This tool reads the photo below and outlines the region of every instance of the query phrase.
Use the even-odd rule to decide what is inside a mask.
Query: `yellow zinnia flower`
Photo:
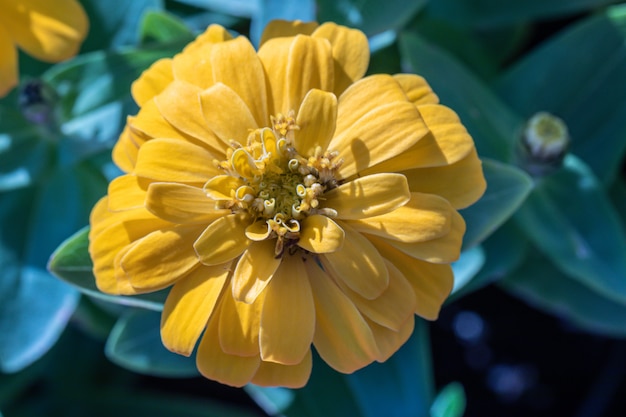
[[[48,62],[57,62],[65,60],[76,54],[88,30],[88,19],[81,5],[75,0],[0,0],[0,97],[6,95],[18,82],[18,58],[16,45],[37,59]]]
[[[205,377],[231,385],[255,384],[300,387],[307,382],[311,368],[311,344],[332,368],[346,374],[391,356],[412,334],[415,314],[434,320],[454,281],[449,263],[458,258],[465,225],[457,210],[478,200],[486,186],[472,139],[451,110],[441,105],[424,79],[416,75],[374,75],[362,79],[370,59],[367,40],[363,33],[336,25],[277,21],[267,27],[258,53],[245,37],[232,38],[224,28],[214,25],[173,59],[160,59],[133,84],[132,93],[141,110],[129,121],[113,152],[115,162],[128,173],[111,182],[108,195],[97,204],[91,215],[90,249],[98,288],[107,293],[132,295],[171,287],[162,313],[161,334],[166,348],[190,356],[198,340],[197,367]]]

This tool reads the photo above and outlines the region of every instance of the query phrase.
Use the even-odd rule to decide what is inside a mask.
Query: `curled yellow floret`
[[[111,182],[108,195],[95,206],[91,216],[90,250],[98,287],[106,293],[132,295],[171,287],[162,315],[161,334],[166,348],[187,356],[197,347],[197,367],[205,377],[230,385],[305,386],[310,374],[312,345],[331,367],[347,374],[376,361],[386,361],[413,332],[414,314],[434,320],[454,284],[450,263],[458,258],[465,225],[457,210],[475,202],[484,192],[485,182],[473,142],[454,112],[441,104],[424,79],[414,74],[364,76],[369,60],[368,41],[362,32],[333,24],[274,21],[267,27],[257,52],[245,37],[232,38],[222,26],[212,26],[174,58],[159,60],[133,84],[132,93],[141,110],[130,119],[114,149],[114,161],[127,173]]]
[[[88,27],[88,18],[79,2],[75,0],[0,0],[0,97],[6,95],[18,82],[18,56],[16,48],[18,47],[28,54],[40,60],[48,62],[57,62],[65,60],[76,54],[87,33]]]

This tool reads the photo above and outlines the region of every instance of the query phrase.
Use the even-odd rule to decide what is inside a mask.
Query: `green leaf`
[[[572,154],[565,158],[563,168],[552,175],[542,179],[516,215],[516,219],[528,237],[561,271],[587,285],[604,295],[619,302],[626,302],[626,241],[619,218],[601,185],[587,166]]]
[[[191,42],[195,37],[192,31],[186,26],[184,22],[175,16],[164,11],[153,10],[146,12],[141,23],[140,32],[140,44],[146,44],[151,42],[164,43],[178,41]]]
[[[260,0],[259,5],[259,12],[252,15],[250,30],[250,38],[253,44],[258,46],[264,29],[270,21],[276,19],[290,20],[315,21],[315,0],[302,0],[295,2],[288,0]]]
[[[483,163],[483,169],[487,184],[486,192],[476,203],[469,207],[460,211],[467,224],[467,229],[464,238],[464,247],[469,248],[483,241],[510,217],[514,214],[524,201],[532,189],[533,185],[532,179],[524,172],[517,168],[493,160],[485,159]]]
[[[143,16],[148,10],[163,10],[163,0],[135,0],[131,1],[121,0],[108,0],[104,2],[100,0],[82,0],[81,2],[90,19],[90,30],[81,50],[89,51],[118,48],[122,46],[136,45],[139,40],[139,30]]]
[[[501,97],[527,119],[538,111],[548,111],[563,119],[569,128],[571,139],[571,151],[586,161],[602,182],[609,184],[615,177],[626,149],[626,143],[623,139],[626,135],[626,84],[623,77],[626,72],[626,4],[607,9],[604,13],[590,17],[542,44],[513,66],[498,80],[496,87]]]
[[[448,53],[428,43],[414,33],[404,32],[398,37],[404,71],[418,74],[426,78],[443,104],[450,107],[457,113],[469,132],[473,137],[480,156],[508,162],[512,156],[512,150],[524,122],[516,115],[479,79]]]
[[[546,259],[535,253],[525,261],[520,267],[498,284],[507,291],[523,299],[534,307],[568,320],[587,331],[618,337],[626,337],[626,304],[609,299],[578,280],[573,279],[564,274]]]
[[[362,30],[368,37],[389,30],[398,30],[408,23],[426,4],[427,0],[416,0],[409,2],[402,0],[347,0],[343,1],[327,0],[318,0],[318,20],[323,22],[326,21],[332,21],[339,24],[357,28]]]
[[[466,400],[464,388],[459,382],[452,382],[444,387],[435,399],[431,407],[430,412],[430,417],[462,417],[464,413],[466,405]]]
[[[48,268],[54,275],[72,285],[85,294],[105,301],[126,306],[138,307],[155,311],[161,311],[168,292],[167,290],[133,296],[120,296],[103,293],[97,288],[95,278],[92,271],[93,265],[88,250],[89,241],[88,236],[90,227],[85,227],[64,241],[51,256]]]
[[[454,285],[452,291],[452,295],[458,292],[463,288],[471,282],[471,281],[481,269],[485,261],[485,253],[481,246],[476,246],[468,250],[462,252],[460,258],[452,264],[454,275]]]
[[[220,13],[234,16],[250,18],[259,12],[262,0],[177,0],[178,2],[193,6],[200,8],[210,9]]]
[[[146,310],[131,309],[118,320],[110,334],[105,347],[105,353],[110,360],[123,367],[139,373],[155,376],[166,377],[189,377],[198,375],[194,357],[185,357],[169,351],[162,344],[160,333],[160,313]]]
[[[463,0],[438,0],[429,2],[428,13],[434,17],[445,19],[461,25],[469,25],[480,28],[500,27],[516,23],[574,14],[593,9],[612,3],[612,0],[531,0],[517,1],[483,0],[475,2],[470,2]]]

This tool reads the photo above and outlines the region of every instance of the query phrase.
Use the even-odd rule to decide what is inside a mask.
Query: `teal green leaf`
[[[315,21],[315,14],[316,4],[314,0],[301,0],[297,2],[289,0],[259,0],[259,8],[258,12],[252,15],[250,30],[250,38],[253,44],[258,46],[261,38],[262,33],[265,27],[270,21],[275,19],[290,20]]]
[[[523,124],[522,120],[507,107],[477,76],[472,73],[450,54],[424,40],[415,33],[403,32],[398,38],[404,71],[418,74],[426,78],[443,104],[451,108],[456,112],[474,139],[480,156],[509,162],[512,156],[512,150]]]
[[[168,377],[189,377],[198,375],[195,362],[195,357],[185,357],[169,351],[162,344],[160,334],[160,312],[136,309],[131,309],[119,319],[112,330],[106,343],[105,352],[108,358],[115,363],[123,367],[139,373],[155,376]]]
[[[143,16],[148,10],[163,10],[163,0],[135,0],[131,1],[121,0],[109,0],[105,2],[98,0],[81,0],[90,20],[90,27],[88,35],[81,50],[86,51],[113,49],[123,46],[136,45],[139,40],[139,30]]]
[[[460,211],[466,222],[467,228],[464,238],[464,247],[469,248],[481,242],[497,229],[503,223],[514,214],[524,201],[532,189],[533,185],[532,179],[524,172],[514,166],[501,163],[493,160],[485,159],[483,163],[483,171],[488,185],[484,195],[473,205]]]
[[[28,186],[38,181],[45,173],[49,169],[53,153],[51,141],[43,140],[34,126],[25,126],[12,130],[6,130],[6,133],[0,133],[0,192],[12,190]],[[18,113],[8,117],[23,120]],[[0,108],[0,117],[5,116]]]
[[[565,158],[563,168],[552,175],[544,178],[538,182],[536,188],[516,214],[516,219],[530,240],[563,272],[607,297],[620,302],[626,302],[626,240],[619,217],[602,187],[589,168],[577,157],[570,155]]]
[[[615,176],[626,151],[626,143],[623,139],[626,135],[626,83],[623,78],[626,73],[626,5],[609,8],[603,13],[590,17],[542,44],[519,61],[498,80],[496,87],[501,97],[526,118],[539,111],[548,111],[563,119],[569,128],[571,139],[571,151],[583,159],[603,183],[609,184]]]
[[[89,228],[85,227],[66,239],[51,256],[48,266],[49,270],[56,276],[74,286],[83,293],[92,297],[109,302],[126,306],[138,307],[161,312],[167,294],[167,290],[133,296],[119,296],[103,293],[97,288],[95,278],[92,271],[93,265],[88,251],[89,239],[88,241]]]
[[[498,284],[506,290],[524,300],[533,307],[568,320],[587,331],[618,337],[626,337],[626,304],[611,299],[602,295],[580,281],[571,278],[564,274],[546,259],[536,254],[527,259],[520,267]]]
[[[405,25],[424,7],[427,2],[426,0],[416,0],[409,2],[401,0],[347,0],[343,1],[325,0],[318,0],[318,20],[322,22],[327,21],[332,21],[339,24],[359,28],[369,37],[376,34],[391,30],[397,31]]]
[[[194,34],[185,24],[182,20],[171,14],[164,11],[154,10],[150,10],[145,13],[140,28],[140,44],[147,44],[152,42],[161,43],[165,43],[177,41],[190,42],[195,38]]]
[[[200,8],[210,9],[216,12],[234,16],[250,18],[259,12],[262,0],[177,0],[178,2],[193,6]]]
[[[471,281],[481,269],[485,262],[485,252],[481,246],[475,246],[470,249],[462,252],[460,258],[452,264],[454,275],[454,285],[452,290],[452,294],[458,293],[462,289],[471,282]]]
[[[609,191],[611,200],[617,212],[621,216],[622,224],[625,231],[626,229],[626,179],[619,178],[612,186]]]
[[[615,2],[611,0],[535,0],[515,1],[483,0],[475,2],[469,2],[465,0],[438,0],[429,2],[428,12],[431,16],[448,20],[457,24],[468,25],[478,28],[500,27],[521,22],[527,22],[540,19],[569,16],[606,5]]]
[[[430,412],[430,417],[462,417],[465,411],[466,401],[465,392],[461,383],[453,382],[444,387],[437,396],[431,407]]]

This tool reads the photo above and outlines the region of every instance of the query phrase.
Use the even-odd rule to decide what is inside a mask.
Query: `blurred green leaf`
[[[533,186],[532,179],[524,172],[517,168],[493,160],[485,159],[483,163],[483,169],[487,184],[486,192],[476,203],[469,207],[460,211],[467,224],[467,228],[463,243],[465,248],[469,248],[483,241],[511,216],[519,208],[531,191]]]
[[[439,393],[435,399],[431,407],[430,412],[430,417],[462,417],[465,411],[466,401],[465,392],[463,386],[457,382],[452,382],[444,387]]]
[[[209,9],[222,13],[235,16],[249,18],[260,11],[261,4],[260,6],[262,0],[177,0],[178,2],[200,8]]]
[[[452,290],[452,294],[456,293],[470,283],[483,266],[485,261],[485,253],[481,246],[474,246],[473,248],[463,251],[459,259],[452,264],[454,275],[454,286]]]
[[[609,190],[610,194],[609,195],[615,208],[617,213],[620,215],[622,222],[623,230],[626,230],[626,180],[622,178],[618,178]]]
[[[90,19],[90,29],[82,48],[83,51],[92,51],[118,48],[122,46],[136,45],[139,40],[139,30],[144,13],[150,10],[163,10],[163,0],[135,0],[131,1],[121,0],[108,0],[104,2],[100,0],[82,0],[81,2]]]
[[[542,44],[517,63],[498,80],[496,86],[500,96],[527,119],[538,111],[548,111],[563,119],[569,128],[571,139],[571,151],[585,160],[601,181],[607,184],[613,180],[626,150],[626,99],[626,84],[624,76],[626,72],[626,4],[607,9],[604,13],[590,17]]]
[[[400,0],[317,0],[319,22],[332,21],[338,24],[359,28],[369,37],[388,30],[398,30],[408,23],[426,4],[427,0],[415,0],[408,2]]]
[[[587,331],[618,337],[626,337],[626,304],[614,301],[598,293],[588,286],[565,275],[545,258],[535,254],[530,257],[516,270],[499,283],[504,289],[525,300],[532,306],[568,320],[574,323]]]
[[[460,25],[468,25],[483,28],[497,27],[544,18],[570,16],[576,13],[594,9],[614,2],[614,0],[535,0],[513,1],[489,0],[474,1],[456,0],[438,0],[429,2],[428,12],[433,16],[446,19]]]
[[[272,415],[291,417],[346,417],[402,417],[406,416],[419,417],[426,417],[433,397],[433,385],[428,330],[427,323],[417,317],[414,333],[402,348],[385,363],[374,363],[350,375],[344,375],[333,370],[315,354],[311,379],[304,388],[293,391],[275,388],[247,387],[248,391],[261,407]]]
[[[516,219],[526,234],[540,250],[566,274],[593,288],[600,293],[617,301],[626,302],[626,241],[619,218],[601,185],[587,166],[579,158],[569,154],[565,159],[563,168],[551,175],[540,180],[535,189],[516,214]]]
[[[166,377],[189,377],[198,375],[195,362],[195,356],[187,357],[168,351],[162,344],[160,333],[160,312],[136,309],[131,309],[119,319],[112,330],[106,343],[105,352],[108,358],[122,367],[147,375]]]
[[[0,192],[7,191],[28,186],[38,181],[50,167],[53,156],[52,142],[44,139],[38,134],[36,127],[31,125],[13,130],[8,130],[4,133],[0,133]],[[15,118],[21,119],[21,115],[16,115]]]
[[[479,155],[483,157],[494,158],[501,161],[509,161],[512,156],[512,149],[523,124],[522,120],[516,115],[492,92],[473,74],[469,71],[452,56],[439,48],[426,42],[416,34],[408,32],[402,32],[399,39],[403,71],[415,73],[425,77],[441,100],[442,104],[449,106],[457,113],[469,132],[474,138]]]
[[[145,13],[140,28],[140,43],[145,44],[153,42],[162,43],[166,43],[176,41],[191,42],[195,37],[191,30],[186,26],[182,20],[171,14],[164,11],[152,10]]]
[[[95,278],[92,271],[93,265],[88,251],[89,239],[88,241],[89,227],[85,227],[64,241],[51,256],[48,268],[53,274],[75,287],[85,294],[105,301],[126,306],[138,307],[156,311],[161,311],[168,292],[167,290],[133,296],[118,296],[104,293],[97,289]]]

